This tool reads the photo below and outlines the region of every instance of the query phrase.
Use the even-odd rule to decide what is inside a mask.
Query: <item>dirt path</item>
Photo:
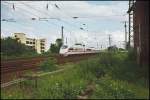
[[[90,82],[87,86],[85,90],[78,96],[77,95],[77,99],[88,99],[92,94],[95,89],[95,85],[94,82]]]

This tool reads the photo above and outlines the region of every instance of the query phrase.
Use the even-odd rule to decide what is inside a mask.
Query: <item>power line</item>
[[[49,3],[53,6],[55,5],[56,8],[56,4],[58,8],[59,7],[59,9],[57,8],[59,12],[64,15],[64,14],[69,18],[74,18],[68,14],[67,14],[62,10],[61,9],[55,2],[55,4],[53,4]],[[68,22],[61,19],[60,21],[64,22],[65,23],[75,27],[81,30],[86,31],[84,29],[73,24],[69,23]],[[63,12],[64,13],[62,13],[62,12]]]
[[[30,13],[32,15],[36,16],[38,18],[40,17],[32,13],[30,11],[27,11],[27,10],[23,9],[23,11]],[[70,25],[73,25],[69,23],[62,20],[62,21]],[[37,11],[38,10],[33,8],[32,9],[33,9]],[[41,12],[39,9],[38,12]],[[48,15],[45,12],[44,14]],[[27,5],[26,5],[27,6]],[[28,7],[29,7],[29,6]],[[18,7],[19,8],[19,7]],[[31,7],[30,8],[31,8]],[[43,13],[43,12],[42,13]],[[56,24],[55,24],[56,25]],[[68,31],[68,30],[67,30]]]
[[[23,3],[25,5],[32,9],[36,10],[37,12],[44,13],[44,14],[49,16],[49,14],[47,13],[41,12],[41,11],[34,8],[28,5]],[[60,21],[67,23],[67,22],[64,21],[60,19]],[[56,23],[55,25],[57,25]],[[57,19],[57,21],[58,21],[58,20]],[[53,22],[53,24],[54,24],[54,23]],[[70,25],[71,25],[71,24],[70,23]]]
[[[40,19],[39,16],[36,15],[24,9],[23,10],[26,11],[26,12],[31,14],[37,17]],[[52,25],[54,24],[55,26],[59,26],[56,24],[53,23]],[[33,7],[32,9],[33,9],[37,11],[37,9],[34,9]],[[39,12],[40,10],[38,10]],[[45,12],[44,14],[46,14]],[[29,7],[29,6],[28,6]],[[19,8],[19,7],[18,8]],[[30,7],[31,8],[31,7]],[[56,18],[55,18],[56,19]],[[51,23],[50,24],[51,24]],[[70,31],[69,32],[70,32]]]
[[[10,19],[13,19],[13,21],[10,20],[10,21],[7,21],[7,22],[19,22],[15,20],[13,18],[10,18]],[[24,26],[22,27],[24,29],[23,27],[25,26],[25,22],[24,23],[17,23],[17,24],[20,24],[21,26]],[[19,15],[20,17],[22,17]],[[32,29],[32,30],[34,30]],[[8,3],[9,4],[9,3]],[[13,13],[12,14],[13,14]],[[6,19],[7,20],[7,19]],[[8,19],[9,20],[9,19]],[[15,25],[16,25],[16,24]],[[18,26],[17,26],[18,27]]]
[[[67,25],[75,26],[77,26],[73,24],[73,25],[70,23],[66,21],[60,20],[62,22],[67,23]],[[49,16],[49,14],[47,13],[42,12],[43,13]],[[38,12],[42,13],[41,12],[41,10],[38,10]],[[37,9],[35,10],[37,11]],[[61,11],[60,10],[60,12],[61,12]],[[58,20],[57,19],[57,21],[58,21]]]
[[[127,39],[127,29],[126,20],[125,22],[125,26],[124,24],[125,30],[125,47],[126,49]]]
[[[38,18],[40,17],[33,13],[31,13],[31,12],[19,7],[16,8],[22,9],[23,11],[25,11],[26,13],[30,13],[32,15],[36,16]],[[22,25],[21,23],[18,23],[21,24],[23,27],[25,24],[24,23],[27,23],[27,22],[24,22]],[[51,22],[50,24],[54,25]],[[23,14],[21,13],[21,14]],[[49,25],[47,24],[47,25]],[[20,15],[19,16],[20,16]],[[23,24],[24,24],[24,25]],[[56,26],[57,26],[57,25]]]

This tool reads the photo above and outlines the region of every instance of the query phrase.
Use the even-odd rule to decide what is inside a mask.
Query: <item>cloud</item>
[[[60,2],[54,1],[2,1],[2,5],[3,3],[5,5],[5,9],[2,10],[2,17],[12,18],[12,17],[18,21],[21,21],[22,26],[21,24],[19,27],[19,23],[15,23],[18,24],[18,27],[11,26],[14,28],[10,28],[10,25],[8,25],[10,29],[6,31],[7,30],[3,29],[1,30],[5,31],[1,33],[5,33],[10,32],[8,33],[17,32],[24,32],[30,37],[43,38],[43,37],[47,39],[48,47],[50,43],[55,42],[55,39],[61,36],[60,28],[63,24],[65,32],[64,33],[66,39],[66,36],[68,40],[68,44],[72,45],[75,41],[79,42],[82,42],[88,45],[92,46],[92,45],[96,46],[96,43],[98,40],[99,44],[107,45],[108,47],[108,34],[106,33],[112,34],[112,36],[114,43],[117,43],[117,41],[121,41],[123,40],[124,32],[120,31],[122,29],[117,29],[112,31],[108,29],[103,29],[104,25],[102,28],[97,25],[101,25],[100,21],[107,21],[112,20],[118,22],[124,20],[126,20],[126,16],[122,16],[126,13],[127,7],[127,2],[116,2],[110,5],[105,4],[99,5],[95,5],[90,3],[86,1],[58,1]],[[91,29],[90,25],[94,25],[95,24],[94,28],[100,28],[98,29],[102,31],[97,32],[85,31],[80,30],[80,26],[83,22],[86,23],[90,24],[88,28]],[[49,21],[44,23],[40,22],[33,21],[30,19],[34,17],[36,18],[40,17],[41,18],[59,18],[64,21],[60,21],[55,19],[49,19]],[[16,4],[15,5],[15,12],[12,8],[12,3]],[[70,18],[76,16],[81,18],[74,20],[76,19]],[[49,6],[48,10],[45,8],[48,2]],[[56,3],[60,9],[57,9],[55,6]],[[112,26],[115,26],[115,24],[111,23]],[[4,24],[1,28],[5,28]],[[7,3],[3,2],[8,2],[8,5]],[[65,31],[68,30],[70,31]]]

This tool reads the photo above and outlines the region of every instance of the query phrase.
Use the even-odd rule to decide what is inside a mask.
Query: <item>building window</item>
[[[16,40],[19,40],[19,38],[16,38]]]
[[[45,52],[43,51],[45,50],[41,50],[41,53]]]
[[[17,35],[14,36],[17,37]]]
[[[44,43],[41,43],[41,45],[44,45]]]
[[[32,42],[29,43],[32,44]]]
[[[35,44],[35,42],[32,43]]]
[[[35,49],[35,46],[30,46],[34,49]]]
[[[41,40],[41,42],[46,42],[43,40]]]
[[[44,47],[41,47],[41,49],[44,49]]]
[[[29,44],[29,41],[26,41],[26,44]]]

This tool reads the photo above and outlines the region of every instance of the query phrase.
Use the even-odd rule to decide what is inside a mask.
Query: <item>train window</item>
[[[83,44],[77,43],[74,45],[81,45]]]
[[[91,51],[91,49],[86,49],[87,51]]]
[[[65,49],[69,46],[65,45],[61,47],[63,48],[61,49]]]
[[[69,48],[69,50],[73,50],[73,48]]]

